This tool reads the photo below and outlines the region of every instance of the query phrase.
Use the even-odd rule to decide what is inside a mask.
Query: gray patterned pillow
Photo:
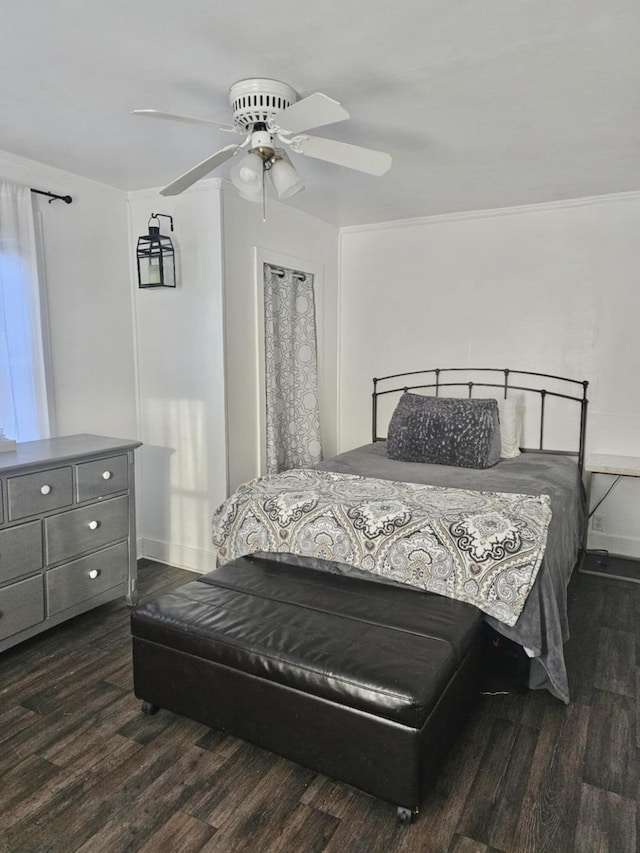
[[[461,467],[487,468],[496,464],[500,458],[501,443],[497,401],[488,399],[467,399],[432,397],[405,392],[399,401],[390,421],[387,439],[387,457],[396,460],[410,462],[427,462]]]

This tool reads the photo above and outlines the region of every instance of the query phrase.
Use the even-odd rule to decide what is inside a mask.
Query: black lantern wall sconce
[[[137,246],[137,261],[138,283],[140,288],[176,287],[175,260],[175,254],[172,242],[168,236],[160,234],[160,228],[159,217],[164,217],[170,220],[170,230],[173,231],[173,219],[170,215],[152,213],[148,223],[148,235],[139,236]]]

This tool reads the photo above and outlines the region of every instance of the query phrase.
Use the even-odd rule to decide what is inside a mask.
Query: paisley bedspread
[[[327,471],[298,469],[259,478],[242,485],[214,514],[212,530],[220,564],[257,552],[287,553],[337,562],[401,583],[470,603],[506,625],[515,625],[536,578],[543,557],[552,513],[548,496],[477,491],[386,480]]]

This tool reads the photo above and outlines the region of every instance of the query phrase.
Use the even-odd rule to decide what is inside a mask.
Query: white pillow
[[[501,458],[516,458],[521,454],[520,447],[522,438],[523,418],[523,413],[522,406],[518,405],[514,398],[498,399],[501,441]]]

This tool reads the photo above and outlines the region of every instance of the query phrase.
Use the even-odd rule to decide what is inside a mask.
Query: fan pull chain
[[[267,205],[266,194],[264,190],[264,168],[262,171],[262,221],[265,222],[267,221]]]
[[[262,194],[263,222],[266,222],[266,204],[265,181],[265,170],[263,167],[262,176]]]

